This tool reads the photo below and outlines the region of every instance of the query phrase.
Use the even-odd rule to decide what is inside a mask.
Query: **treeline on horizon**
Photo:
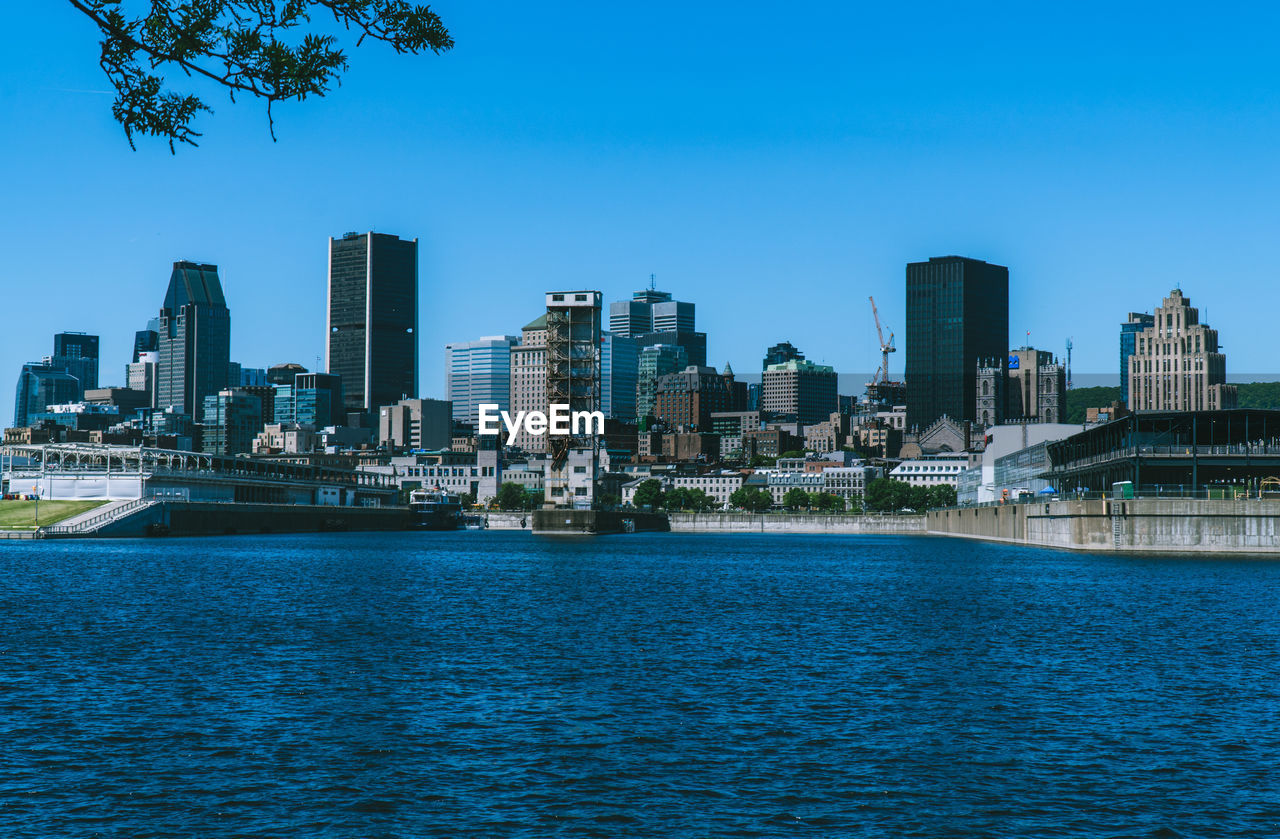
[[[1086,409],[1092,407],[1107,407],[1120,399],[1120,388],[1116,386],[1098,386],[1072,389],[1066,392],[1066,406],[1064,422],[1071,424],[1079,424],[1085,421]],[[1255,382],[1238,384],[1238,407],[1260,409],[1280,409],[1280,382]]]

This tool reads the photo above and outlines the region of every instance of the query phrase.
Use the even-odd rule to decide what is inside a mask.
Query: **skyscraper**
[[[805,359],[805,355],[789,342],[784,341],[769,348],[763,360],[762,370],[767,370],[770,365],[781,364],[791,361],[800,361]]]
[[[618,337],[635,339],[641,349],[660,344],[684,346],[690,364],[705,366],[707,357],[706,334],[695,330],[695,304],[674,300],[671,293],[650,288],[634,292],[631,300],[619,301],[610,304],[608,331]]]
[[[1237,387],[1226,383],[1225,356],[1220,350],[1217,331],[1199,321],[1199,313],[1180,289],[1174,289],[1155,311],[1152,325],[1135,334],[1136,348],[1129,360],[1129,408],[1134,411],[1197,411],[1231,409],[1237,406]]]
[[[98,388],[99,356],[99,336],[76,332],[63,332],[54,335],[54,351],[51,361],[53,366],[60,367],[80,381],[81,391]]]
[[[910,263],[906,266],[907,342],[906,347],[907,427],[923,429],[944,415],[958,421],[974,420],[979,360],[1008,357],[1008,268],[961,256],[932,257],[928,262]]]
[[[1120,341],[1120,378],[1121,402],[1128,407],[1129,401],[1129,361],[1136,349],[1136,336],[1147,328],[1154,325],[1154,316],[1150,314],[1130,312],[1125,322],[1121,324]]]
[[[769,365],[763,373],[761,407],[763,411],[795,417],[803,425],[816,424],[827,420],[833,412],[838,411],[837,374],[831,366],[815,364],[807,360],[791,360],[786,362]]]
[[[153,318],[147,322],[146,329],[135,332],[135,336],[132,363],[140,362],[140,354],[147,352],[157,352],[159,347],[159,322],[157,318]]]
[[[510,395],[512,412],[548,411],[546,387],[546,360],[547,316],[543,314],[523,327],[520,344],[511,350],[511,376]],[[545,436],[531,435],[523,424],[511,445],[527,452],[545,452]],[[501,438],[506,444],[506,436]]]
[[[14,427],[19,428],[27,426],[32,415],[43,413],[48,405],[63,404],[79,400],[83,394],[83,389],[75,377],[58,367],[36,362],[30,362],[23,365],[16,388]]]
[[[639,354],[637,379],[636,416],[641,423],[645,423],[647,418],[654,416],[658,381],[661,377],[687,368],[691,363],[684,348],[676,345],[656,344],[642,349]]]
[[[375,412],[379,406],[396,404],[401,398],[418,395],[418,239],[403,240],[393,235],[369,232],[345,234],[341,239],[330,238],[327,319],[327,372],[342,376],[347,411]]]
[[[607,417],[629,422],[633,421],[635,416],[639,353],[639,346],[635,339],[618,336],[608,331],[601,333],[601,409]]]
[[[159,356],[156,378],[156,404],[161,410],[172,407],[198,420],[206,397],[215,396],[227,387],[230,362],[230,316],[215,265],[181,261],[175,262],[159,319]]]
[[[474,341],[445,344],[445,353],[447,397],[452,404],[452,419],[468,423],[474,427],[478,425],[479,404],[497,404],[500,410],[509,410],[511,406],[511,350],[521,342],[518,336],[486,336]]]

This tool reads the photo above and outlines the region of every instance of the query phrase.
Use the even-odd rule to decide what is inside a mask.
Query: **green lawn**
[[[0,500],[0,529],[34,529],[37,501]],[[38,501],[40,526],[50,525],[107,503],[102,501]]]

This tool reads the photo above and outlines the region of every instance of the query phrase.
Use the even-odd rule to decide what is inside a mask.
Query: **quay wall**
[[[129,537],[162,534],[177,536],[341,531],[384,531],[409,529],[411,516],[407,507],[347,507],[310,505],[161,501],[89,535],[96,537]]]
[[[723,513],[670,513],[671,532],[706,533],[776,533],[885,534],[925,533],[926,528],[925,516],[873,515],[834,515]]]
[[[927,515],[928,533],[1010,543],[1089,551],[1108,551],[1142,553],[1257,553],[1280,554],[1280,500],[1272,499],[1136,499],[1067,500],[931,511]]]

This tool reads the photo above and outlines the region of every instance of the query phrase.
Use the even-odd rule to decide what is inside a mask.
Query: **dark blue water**
[[[0,544],[0,837],[214,837],[1249,836],[1280,835],[1280,562],[1090,556],[923,538],[641,535],[554,542],[519,533],[236,537],[224,539]]]

